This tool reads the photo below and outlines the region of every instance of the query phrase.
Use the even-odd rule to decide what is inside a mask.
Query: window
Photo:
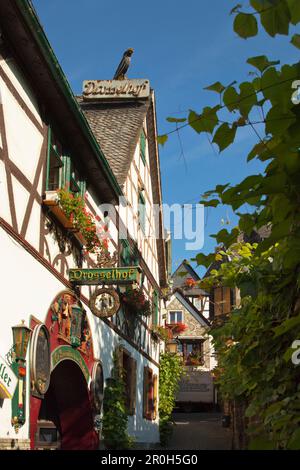
[[[183,312],[181,311],[169,311],[169,322],[170,324],[179,323],[183,323]]]
[[[136,360],[132,358],[128,351],[120,347],[119,352],[119,365],[121,370],[123,374],[123,378],[125,383],[125,402],[128,415],[134,415],[136,406],[136,378],[137,364]]]
[[[139,257],[138,252],[136,248],[131,246],[128,240],[124,239],[120,239],[120,260],[121,266],[137,266],[139,263]]]
[[[214,312],[215,316],[227,314],[231,312],[231,310],[233,302],[233,298],[231,289],[227,287],[218,287],[213,290],[214,296],[214,303],[215,307]]]
[[[145,419],[151,420],[155,420],[157,416],[157,406],[158,384],[158,380],[157,375],[154,375],[152,370],[148,367],[144,367],[144,383],[143,406],[143,414]]]
[[[186,365],[202,365],[203,363],[203,340],[191,340],[185,341],[187,340],[182,340],[180,346],[181,347],[177,350],[182,353],[185,366]]]
[[[61,154],[62,154],[60,146],[55,141],[51,134],[51,130],[49,127],[48,136],[48,145],[47,168],[47,172],[46,191],[55,191],[61,187],[62,175],[62,170],[63,165],[62,158]]]
[[[141,159],[145,165],[146,163],[146,137],[144,131],[141,132],[140,141],[140,153]]]
[[[141,229],[145,232],[146,224],[146,209],[145,200],[141,192],[140,191],[138,198],[138,211],[139,225]]]
[[[46,185],[46,191],[55,191],[64,188],[75,194],[79,194],[83,197],[86,189],[86,185],[82,178],[80,178],[79,172],[70,156],[65,154],[61,145],[58,141],[50,128],[49,127],[48,136],[47,170]]]

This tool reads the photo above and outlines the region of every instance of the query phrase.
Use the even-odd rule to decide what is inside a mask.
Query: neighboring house
[[[140,443],[147,445],[158,441],[158,388],[160,342],[151,335],[151,325],[160,325],[162,290],[167,284],[167,268],[162,215],[154,216],[153,205],[162,205],[154,94],[148,82],[142,97],[131,93],[120,97],[112,92],[105,102],[100,96],[92,100],[83,95],[76,100],[51,48],[29,0],[0,1],[0,202],[1,291],[0,344],[0,448],[30,448],[97,449],[99,445],[99,420],[102,410],[103,388],[112,371],[114,351],[126,373],[126,398],[129,417],[128,432]],[[133,290],[140,289],[143,298],[151,302],[151,316],[138,315],[126,298],[128,288],[119,282],[121,274],[125,280],[132,275]],[[74,198],[84,205],[85,227],[74,219],[74,211],[67,215],[67,208]],[[105,269],[106,282],[100,281],[105,289],[93,300],[95,269]],[[104,236],[99,245],[89,235],[94,226]],[[32,329],[26,355],[22,355],[21,346],[26,346],[26,326]],[[137,80],[127,80],[124,84],[134,92]],[[117,217],[112,216],[109,210],[113,205]],[[88,251],[89,239],[96,249]],[[13,327],[25,321],[17,330]],[[25,341],[19,342],[19,332]]]
[[[167,349],[172,352],[176,352],[182,355],[184,365],[185,373],[181,381],[179,392],[177,398],[177,403],[189,408],[191,404],[214,404],[216,400],[211,371],[216,365],[211,339],[209,332],[210,327],[209,314],[209,307],[210,299],[209,294],[198,286],[200,278],[187,261],[183,261],[172,276],[173,286],[173,291],[171,296],[166,305],[165,326],[170,332]]]

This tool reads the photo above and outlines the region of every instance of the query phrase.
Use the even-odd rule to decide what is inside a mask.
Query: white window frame
[[[168,323],[171,324],[172,324],[171,321],[171,313],[181,313],[182,317],[182,318],[181,322],[178,322],[178,320],[173,323],[184,323],[184,312],[183,310],[175,309],[177,310],[173,309],[168,311]]]

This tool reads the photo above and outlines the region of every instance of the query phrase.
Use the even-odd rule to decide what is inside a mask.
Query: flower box
[[[58,191],[46,191],[43,200],[43,205],[47,207],[50,213],[54,216],[56,220],[60,222],[63,227],[69,230],[74,230],[74,226],[70,220],[65,214],[62,208],[59,203]]]

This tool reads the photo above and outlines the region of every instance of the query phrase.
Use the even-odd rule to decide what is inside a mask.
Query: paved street
[[[173,435],[168,446],[168,449],[180,449],[203,450],[231,450],[231,431],[227,428],[223,428],[221,424],[221,415],[218,413],[175,413],[173,416],[174,420],[173,431]]]

